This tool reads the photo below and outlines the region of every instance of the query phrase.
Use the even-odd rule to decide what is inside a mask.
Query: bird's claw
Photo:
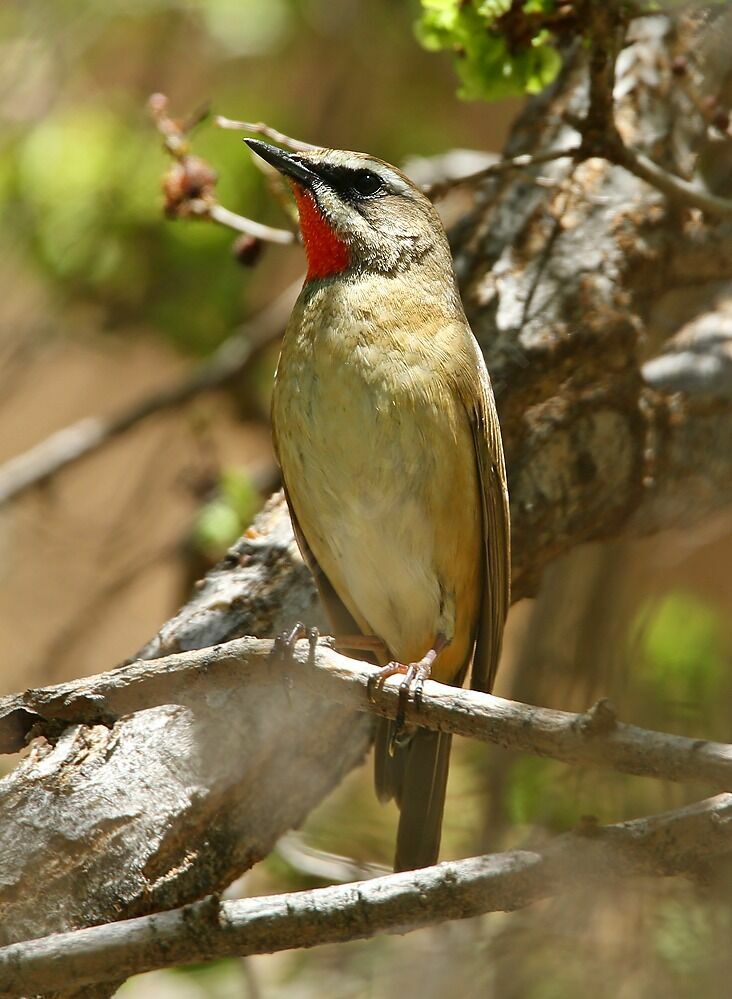
[[[403,675],[404,679],[399,683],[397,712],[389,747],[389,755],[394,755],[395,750],[400,744],[400,740],[405,728],[406,716],[410,689],[414,689],[414,700],[417,707],[421,707],[424,681],[431,675],[431,660],[425,660],[405,664],[392,662],[372,673],[367,682],[367,691],[370,702],[374,703],[376,690],[381,689],[388,678],[395,675]]]
[[[308,638],[310,645],[310,656],[314,656],[319,636],[319,630],[315,627],[308,628],[303,622],[298,622],[288,631],[283,631],[275,637],[271,654],[271,661],[279,662],[285,665],[293,661],[295,645],[300,639]],[[282,678],[287,696],[288,701],[292,706],[292,690],[293,684],[291,678],[285,673]]]
[[[273,641],[272,658],[285,662],[292,659],[297,641],[307,638],[310,644],[311,655],[314,655],[316,645],[319,638],[319,630],[315,627],[308,628],[303,622],[297,622],[293,627],[278,634]]]

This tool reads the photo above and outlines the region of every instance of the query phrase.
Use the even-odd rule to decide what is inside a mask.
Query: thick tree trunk
[[[176,691],[175,704],[165,704],[165,690],[159,693],[160,706],[133,713],[112,724],[65,725],[54,745],[37,739],[30,753],[0,785],[0,944],[170,907],[218,891],[270,851],[281,833],[296,825],[366,753],[371,719],[300,692],[293,698],[286,683],[233,685],[228,681],[202,699],[192,688],[189,697]],[[191,600],[140,655],[151,659],[170,652],[208,647],[243,634],[273,635],[296,620],[323,624],[312,581],[297,553],[284,504],[275,499],[217,570],[210,573]],[[86,717],[99,717],[99,705],[89,703]]]
[[[474,212],[458,226],[453,242],[466,310],[494,380],[507,453],[514,542],[513,587],[519,597],[535,591],[547,561],[580,542],[689,525],[729,502],[732,495],[732,374],[732,342],[728,313],[732,299],[732,224],[706,222],[696,210],[668,206],[663,195],[621,167],[596,158],[577,164],[566,158],[494,182],[477,197]],[[638,23],[636,40],[618,59],[616,120],[625,141],[678,173],[688,168],[707,128],[672,72],[672,58],[683,46],[670,19],[661,16]],[[530,103],[515,129],[506,153],[511,156],[579,145],[579,134],[570,123],[586,113],[588,86],[584,63],[579,64],[547,95]],[[678,360],[679,343],[693,336],[701,321],[713,331],[700,346],[700,369],[716,349],[726,377],[699,377],[687,397],[657,391],[679,385],[655,357]]]
[[[667,395],[652,358],[703,319],[713,325],[732,296],[732,225],[705,221],[696,211],[669,208],[661,194],[623,169],[595,158],[577,166],[567,159],[487,183],[452,238],[466,307],[496,383],[509,467],[514,535],[514,597],[533,593],[549,560],[583,541],[685,526],[732,499],[732,405],[716,383],[701,379],[701,393]],[[367,717],[303,694],[292,700],[286,687],[247,685],[222,689],[215,699],[165,704],[104,724],[67,726],[53,745],[41,741],[0,785],[0,939],[2,943],[171,907],[217,891],[269,851],[280,834],[298,823],[364,755],[371,730]],[[209,575],[192,600],[141,654],[146,658],[207,646],[244,634],[268,637],[297,619],[323,624],[306,570],[297,556],[282,501],[275,499],[222,566]],[[672,27],[663,17],[644,21],[646,36],[622,54],[617,118],[625,139],[671,167],[685,168],[700,130],[688,127],[693,116],[671,73]],[[586,70],[578,63],[547,96],[531,102],[512,136],[508,155],[577,142],[571,121],[586,105]]]

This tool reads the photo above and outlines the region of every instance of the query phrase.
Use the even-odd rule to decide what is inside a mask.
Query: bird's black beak
[[[254,152],[284,175],[292,179],[305,188],[311,188],[318,178],[317,174],[305,164],[297,154],[290,153],[260,140],[247,138],[243,140]]]

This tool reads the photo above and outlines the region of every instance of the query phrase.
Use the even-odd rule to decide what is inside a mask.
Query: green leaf
[[[639,614],[635,624],[634,635],[640,650],[641,669],[660,697],[666,700],[701,706],[715,701],[722,693],[726,674],[723,623],[717,611],[694,594],[682,591],[676,591],[646,605]]]
[[[200,509],[193,528],[192,535],[193,544],[206,556],[215,559],[222,557],[225,552],[239,537],[258,509],[261,503],[260,497],[248,474],[243,470],[229,467],[221,473],[216,496]]]
[[[466,99],[494,100],[502,97],[538,92],[554,80],[562,64],[557,49],[557,39],[544,17],[555,12],[554,0],[527,0],[522,10],[516,11],[510,0],[486,0],[470,3],[463,0],[422,0],[423,13],[416,26],[417,37],[425,48],[434,51],[445,49],[453,52],[460,82],[459,95]],[[499,20],[510,12],[513,38],[506,37],[506,22]]]

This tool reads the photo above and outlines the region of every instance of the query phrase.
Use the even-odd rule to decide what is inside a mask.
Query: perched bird
[[[425,677],[461,686],[472,661],[472,688],[489,692],[495,676],[509,600],[510,536],[507,487],[500,431],[488,372],[462,309],[445,232],[432,204],[403,173],[374,156],[320,148],[294,154],[252,138],[247,145],[292,182],[309,269],[287,328],[275,378],[272,412],[275,444],[296,538],[315,578],[335,632],[350,647],[375,650],[382,668],[374,673],[377,684],[393,674],[402,674],[400,719],[381,723],[376,736],[376,789],[382,800],[395,796],[401,810],[394,869],[407,870],[435,863],[438,856],[451,736],[404,725],[404,708],[410,689],[418,696]]]

